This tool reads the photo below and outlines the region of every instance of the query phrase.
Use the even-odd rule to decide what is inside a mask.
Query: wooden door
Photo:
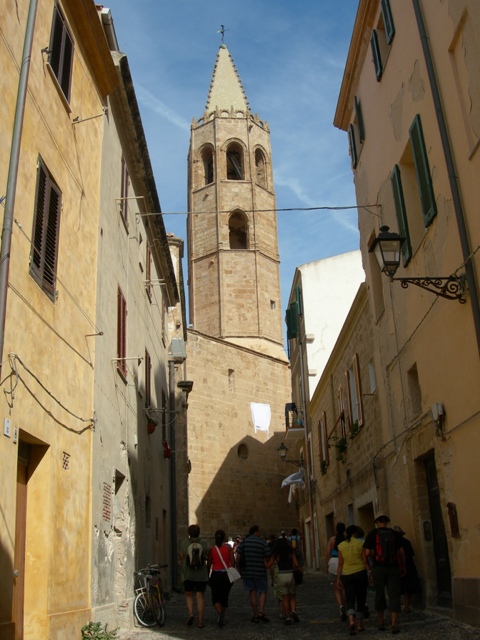
[[[15,627],[15,640],[23,640],[24,604],[24,583],[25,549],[26,515],[28,468],[24,459],[19,457],[17,469],[16,515],[15,540],[14,570],[13,575],[14,586],[13,591],[13,605],[12,616]]]

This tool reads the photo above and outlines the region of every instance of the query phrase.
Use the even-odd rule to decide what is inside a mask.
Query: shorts
[[[265,576],[265,578],[244,578],[243,581],[244,590],[249,592],[254,591],[258,593],[267,593],[268,587],[268,580]]]
[[[282,573],[280,571],[276,577],[276,592],[280,598],[286,595],[294,595],[296,592],[296,586],[295,581],[293,576],[293,572],[288,572]]]
[[[193,581],[189,580],[185,580],[183,584],[185,592],[193,592],[202,593],[206,592],[207,582],[202,581],[202,582]]]

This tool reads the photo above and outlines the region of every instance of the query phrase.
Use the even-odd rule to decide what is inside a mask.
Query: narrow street
[[[235,583],[230,595],[230,606],[227,613],[225,628],[217,627],[217,617],[211,604],[211,593],[207,588],[206,601],[205,628],[198,629],[195,621],[193,626],[186,627],[186,612],[183,594],[173,594],[167,604],[166,624],[163,628],[139,629],[119,633],[120,640],[185,640],[193,638],[227,638],[231,640],[250,640],[261,638],[272,640],[297,639],[339,638],[349,636],[348,623],[340,620],[327,577],[317,572],[308,572],[303,583],[297,590],[298,602],[297,610],[300,620],[298,624],[287,626],[279,618],[278,608],[271,589],[267,598],[266,614],[270,617],[270,623],[262,624],[255,624],[250,621],[251,614],[247,595],[243,590],[242,581]],[[480,629],[457,623],[444,616],[413,610],[408,614],[402,613],[400,617],[401,637],[424,639],[442,638],[449,640],[480,639]],[[365,621],[366,632],[358,635],[363,638],[385,638],[391,635],[388,625],[386,631],[378,631],[376,623],[376,616],[373,610],[373,593],[368,593],[368,602],[372,613],[370,619]]]

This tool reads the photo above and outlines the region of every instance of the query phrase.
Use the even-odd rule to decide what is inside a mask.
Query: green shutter
[[[412,249],[410,239],[407,216],[402,185],[400,168],[396,164],[390,177],[392,188],[395,207],[399,234],[400,236],[405,238],[405,241],[402,245],[403,266],[406,267],[411,259],[412,255]]]
[[[356,96],[355,95],[354,101],[356,117],[358,127],[359,139],[360,143],[363,144],[365,137],[365,131],[364,127],[363,116],[361,106]]]
[[[395,34],[395,29],[390,4],[390,0],[381,0],[381,8],[384,25],[386,34],[387,44],[390,44]]]
[[[350,124],[348,132],[350,153],[352,168],[355,169],[357,165],[358,161],[358,156],[355,137],[355,132],[353,124]]]
[[[295,300],[297,304],[298,315],[301,316],[303,315],[303,299],[302,290],[300,286],[296,284],[295,291]]]
[[[376,75],[377,81],[380,81],[382,76],[383,70],[380,49],[378,41],[378,36],[375,28],[372,32],[371,41],[371,45]]]
[[[422,211],[425,227],[429,227],[437,213],[435,199],[425,143],[422,128],[420,116],[417,114],[410,128],[410,139],[414,161],[418,189],[420,197]]]
[[[285,317],[287,328],[287,339],[290,340],[296,338],[298,334],[298,306],[296,302],[292,302],[286,311],[286,317]]]

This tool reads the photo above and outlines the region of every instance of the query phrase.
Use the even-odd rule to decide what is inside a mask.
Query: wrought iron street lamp
[[[381,271],[389,277],[391,281],[399,281],[402,287],[406,288],[411,284],[422,288],[444,298],[452,300],[458,300],[461,304],[465,304],[466,300],[466,277],[464,273],[459,275],[452,275],[444,277],[406,277],[394,278],[395,274],[400,264],[401,250],[402,245],[406,239],[394,232],[390,232],[388,226],[382,226],[378,235],[370,247],[369,252],[375,255]]]
[[[281,444],[277,450],[279,453],[280,459],[284,462],[295,464],[297,466],[302,468],[306,465],[302,457],[300,460],[294,460],[286,459],[286,456],[288,449],[283,442]]]

